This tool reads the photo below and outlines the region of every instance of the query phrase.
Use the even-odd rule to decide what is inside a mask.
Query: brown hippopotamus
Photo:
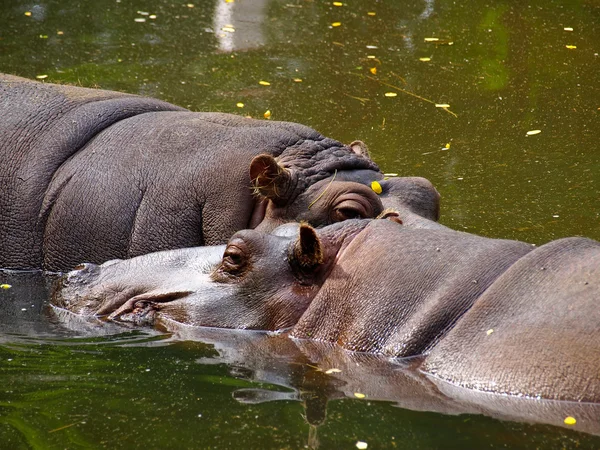
[[[0,75],[0,220],[0,268],[43,268],[49,270],[68,270],[81,261],[100,263],[115,258],[126,258],[159,250],[225,243],[236,230],[254,228],[269,231],[284,222],[306,221],[317,227],[351,218],[377,216],[385,207],[394,207],[437,221],[440,197],[429,181],[418,177],[385,179],[360,141],[346,146],[300,124],[250,119],[228,114],[192,112],[158,100],[115,92],[70,86],[41,83],[9,75]]]
[[[273,330],[283,330],[292,338],[334,342],[348,350],[398,357],[421,356],[420,370],[461,386],[492,392],[532,396],[550,399],[600,402],[600,243],[584,238],[563,238],[537,248],[522,242],[486,238],[452,230],[435,223],[416,228],[399,225],[396,213],[387,213],[389,220],[350,220],[317,230],[305,224],[281,226],[271,235],[252,230],[239,231],[226,246],[195,248],[160,252],[122,261],[108,262],[101,266],[85,265],[65,276],[54,298],[55,305],[75,313],[141,325],[150,324],[168,328],[172,321],[195,326]]]

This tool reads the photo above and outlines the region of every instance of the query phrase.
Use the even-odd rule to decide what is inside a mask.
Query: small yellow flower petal
[[[422,57],[418,59],[421,61],[426,62],[427,62],[431,60],[431,58],[429,57]]]
[[[386,92],[384,95],[387,97],[396,97],[397,95],[397,93],[393,92]]]
[[[427,37],[429,38],[424,38],[425,42],[434,42],[439,41],[439,38],[431,37]]]
[[[293,81],[299,83],[303,81],[301,78],[294,78]]]
[[[12,285],[8,284],[0,284],[0,289],[9,289],[13,286]]]
[[[536,129],[538,130],[532,130],[527,132],[526,134],[527,136],[536,135],[542,132],[540,131],[542,130]]]
[[[356,445],[356,448],[360,450],[364,450],[368,448],[368,444],[365,442],[361,441],[357,441],[355,445]]]
[[[449,108],[450,106],[450,105],[445,103],[443,104],[435,104],[436,107],[441,108]]]
[[[24,14],[25,16],[29,17],[33,14],[29,11],[26,11]]]
[[[379,182],[377,181],[372,181],[371,183],[371,187],[374,192],[378,194],[381,194],[382,192],[382,188]]]
[[[341,373],[341,370],[336,368],[331,368],[333,369],[329,369],[325,371],[325,374],[340,373]]]
[[[377,14],[374,12],[367,12],[367,15],[370,16],[374,16]]]
[[[575,425],[576,423],[576,419],[574,417],[570,416],[569,416],[564,419],[564,423],[567,425]]]
[[[486,333],[488,336],[492,334],[494,331],[493,329],[488,329]]]
[[[574,45],[566,45],[566,48],[569,49],[575,49],[578,48]]]
[[[353,395],[357,398],[362,399],[366,397],[366,395],[362,393],[357,392]]]
[[[188,3],[186,6],[189,8],[194,8],[195,5],[191,3]]]
[[[445,146],[446,149],[450,149],[451,145],[451,143],[447,143]]]
[[[265,81],[261,80],[260,82],[259,80],[259,84],[265,86],[269,86],[272,84],[269,82]]]
[[[271,112],[272,111],[268,110],[263,114],[264,118],[269,119],[271,116]]]
[[[235,29],[233,27],[229,26],[225,26],[221,28],[221,30],[227,32],[231,33],[235,32]]]
[[[245,103],[240,102],[236,103],[236,105],[238,108],[242,108],[246,105],[243,104]]]
[[[377,68],[375,67],[373,67],[369,69],[370,72],[375,75],[377,72]]]
[[[343,3],[341,2],[334,1],[333,4],[335,6],[339,6],[337,7],[343,6]]]
[[[333,27],[337,27],[341,26],[341,22],[334,22],[330,25]]]
[[[384,176],[387,177],[397,177],[398,175],[398,173],[384,173]]]
[[[564,27],[564,31],[573,31],[573,28],[571,27]]]
[[[37,74],[36,79],[40,79],[40,80],[44,79],[48,77],[48,75],[44,74],[42,75],[38,75]]]

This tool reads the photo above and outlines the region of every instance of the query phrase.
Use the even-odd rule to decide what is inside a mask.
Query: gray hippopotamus
[[[192,112],[158,100],[115,92],[36,82],[9,75],[0,75],[0,214],[0,268],[43,268],[49,270],[69,269],[82,260],[99,263],[115,258],[126,258],[159,250],[225,243],[236,230],[252,228],[268,231],[285,222],[306,221],[317,227],[351,218],[377,216],[385,207],[392,207],[437,221],[440,197],[429,181],[418,177],[385,179],[361,142],[344,145],[300,124],[250,119],[228,114]]]
[[[464,387],[499,393],[525,395],[550,399],[600,402],[600,243],[584,238],[565,238],[537,247],[522,242],[486,238],[449,229],[435,223],[420,228],[401,226],[396,213],[386,212],[387,220],[350,220],[317,230],[306,224],[281,226],[271,235],[252,230],[238,231],[225,246],[194,248],[160,252],[122,261],[111,261],[100,266],[85,264],[65,276],[54,296],[54,304],[73,313],[140,325],[153,325],[166,329],[174,322],[197,326],[285,331],[292,338],[334,342],[348,350],[397,357],[420,357],[420,369],[434,376]]]

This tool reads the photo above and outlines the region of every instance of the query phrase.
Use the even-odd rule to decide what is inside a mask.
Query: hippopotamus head
[[[304,222],[320,227],[350,219],[373,218],[381,214],[383,210],[392,208],[397,211],[435,221],[439,218],[439,194],[430,181],[420,177],[385,177],[372,160],[364,143],[356,141],[347,146],[332,145],[327,138],[318,145],[313,142],[288,149],[278,157],[266,154],[259,155],[252,160],[250,167],[250,177],[259,200],[248,226],[268,233],[281,224],[292,222]]]
[[[157,325],[166,319],[189,325],[228,328],[278,330],[293,326],[311,303],[332,267],[337,255],[368,224],[370,220],[350,220],[318,231],[306,224],[289,224],[278,227],[272,235],[254,230],[244,230],[236,233],[226,245],[162,251],[125,260],[112,260],[101,265],[83,264],[63,277],[54,293],[53,304],[74,313],[141,325]]]

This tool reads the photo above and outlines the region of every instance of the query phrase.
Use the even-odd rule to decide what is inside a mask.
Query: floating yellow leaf
[[[341,370],[336,368],[331,368],[333,369],[329,369],[325,371],[325,374],[340,373],[341,373]]]
[[[378,194],[381,194],[382,192],[382,188],[379,182],[377,181],[372,181],[371,183],[371,187],[374,192]]]
[[[337,27],[341,26],[341,22],[334,22],[330,25],[333,27]]]
[[[24,14],[25,16],[29,17],[33,14],[29,11],[26,11]]]
[[[429,57],[422,57],[418,59],[421,61],[426,62],[427,62],[431,60],[431,58]]]
[[[303,81],[301,78],[294,78],[293,81],[299,83]]]
[[[48,77],[48,75],[44,74],[42,75],[38,75],[37,74],[36,79],[44,79]]]
[[[450,149],[451,145],[451,143],[447,143],[445,146],[445,149]]]
[[[486,333],[488,336],[492,334],[494,331],[493,329],[488,329]]]
[[[566,48],[569,49],[575,49],[578,48],[574,45],[566,45]]]
[[[431,37],[427,38],[424,38],[425,42],[434,42],[439,41],[439,38]]]
[[[242,108],[246,105],[243,104],[245,103],[240,102],[236,103],[236,105],[238,108]]]
[[[265,86],[269,86],[272,84],[269,82],[265,81],[261,80],[260,82],[259,80],[259,84]]]
[[[9,284],[0,284],[0,289],[10,289],[12,286]]]
[[[362,393],[356,392],[355,391],[354,396],[357,398],[362,399],[366,397],[366,395]]]
[[[271,115],[271,111],[269,110],[267,110],[263,115],[265,119],[270,119]]]
[[[370,72],[375,75],[377,72],[377,68],[375,67],[373,67],[369,69]]]
[[[542,132],[540,131],[542,130],[537,129],[536,130],[532,130],[527,132],[526,135],[530,136],[532,135],[536,135]]]
[[[377,14],[374,12],[367,12],[367,15],[370,16],[374,16]]]
[[[386,92],[384,95],[387,97],[396,97],[397,95],[397,93],[393,92]]]
[[[341,2],[336,2],[338,1],[334,2],[333,3],[334,6],[339,6],[337,7],[342,6],[343,6],[343,3]]]
[[[435,107],[442,108],[449,108],[450,106],[450,105],[445,103],[443,104],[437,104],[436,102]]]
[[[365,442],[361,441],[357,441],[355,445],[356,445],[356,448],[360,450],[364,450],[368,448],[368,444]]]
[[[232,33],[236,31],[235,30],[233,27],[229,26],[225,26],[220,29],[223,31]]]
[[[571,27],[566,27],[565,26],[564,31],[573,31],[573,28]]]
[[[564,419],[564,423],[567,425],[575,425],[576,423],[576,419],[574,417],[570,416],[569,416]]]

